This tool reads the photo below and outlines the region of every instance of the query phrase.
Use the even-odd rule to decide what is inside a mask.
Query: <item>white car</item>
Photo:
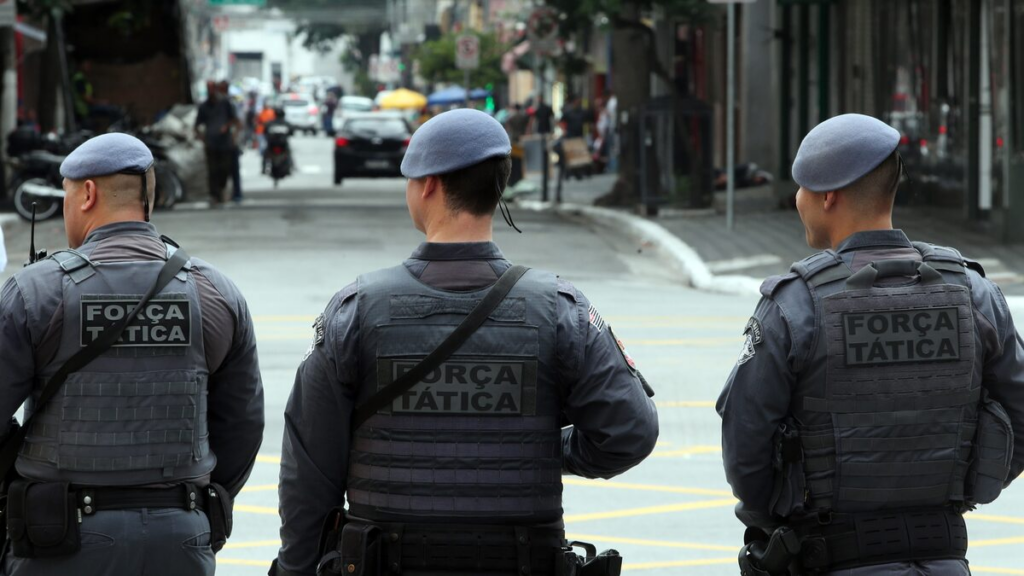
[[[315,135],[320,127],[320,108],[311,95],[296,93],[284,94],[280,101],[280,105],[284,110],[285,120],[293,131],[301,131]]]

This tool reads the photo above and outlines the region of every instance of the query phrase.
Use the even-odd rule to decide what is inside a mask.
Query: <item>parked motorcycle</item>
[[[16,211],[24,220],[32,220],[32,203],[36,204],[35,220],[45,220],[54,216],[62,209],[64,196],[63,181],[59,171],[61,164],[68,153],[93,135],[88,132],[80,132],[61,138],[54,137],[38,138],[28,144],[24,141],[29,137],[24,134],[20,135],[21,140],[13,148],[17,152],[8,160],[12,177],[9,188],[12,192],[12,200]],[[156,183],[154,209],[170,209],[184,194],[183,185],[167,155],[167,147],[146,132],[137,135],[153,152]]]

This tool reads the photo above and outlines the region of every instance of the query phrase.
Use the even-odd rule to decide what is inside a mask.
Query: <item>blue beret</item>
[[[148,147],[135,137],[120,133],[108,133],[90,139],[78,147],[65,158],[60,168],[60,175],[67,179],[78,180],[124,172],[142,173],[153,164],[153,157]]]
[[[827,192],[841,189],[860,179],[882,163],[896,148],[900,139],[900,132],[876,118],[859,114],[844,114],[826,120],[811,130],[802,141],[792,167],[792,177],[795,182],[806,189],[815,192]]]
[[[412,137],[401,165],[401,173],[408,178],[417,178],[448,173],[474,165],[491,158],[507,156],[511,153],[511,144],[505,129],[493,118],[485,113],[472,109],[456,109],[436,115],[418,128]]]

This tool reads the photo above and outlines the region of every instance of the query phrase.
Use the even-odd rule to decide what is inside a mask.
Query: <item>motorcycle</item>
[[[60,174],[60,166],[67,154],[91,136],[90,132],[77,132],[58,139],[54,134],[43,137],[25,130],[19,129],[12,133],[8,140],[11,153],[9,165],[12,176],[9,188],[12,192],[12,198],[15,210],[24,220],[31,220],[33,211],[33,203],[36,203],[36,220],[44,220],[52,217],[62,209],[64,195],[63,180]]]
[[[11,157],[9,161],[12,178],[9,189],[13,191],[12,198],[15,210],[24,220],[32,220],[33,204],[35,204],[35,220],[40,221],[53,217],[62,209],[64,196],[63,179],[60,174],[60,166],[69,152],[93,135],[84,131],[61,139],[50,137],[46,140],[40,139],[39,148],[26,150],[23,145],[18,148],[18,154]],[[170,209],[184,195],[184,188],[167,155],[167,148],[154,138],[142,132],[138,137],[153,151],[156,183],[154,209]]]
[[[288,138],[291,129],[283,122],[273,122],[266,126],[267,147],[264,162],[269,165],[269,172],[276,189],[279,181],[291,174],[292,162]]]

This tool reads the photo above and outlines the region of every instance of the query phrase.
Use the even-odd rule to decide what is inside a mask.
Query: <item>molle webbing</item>
[[[561,517],[561,447],[559,383],[550,371],[556,346],[557,288],[555,276],[532,269],[524,275],[482,324],[449,358],[385,407],[380,408],[353,432],[347,489],[351,515],[375,521],[407,520],[413,517],[534,522],[548,521]],[[465,293],[436,290],[416,279],[403,266],[360,277],[360,325],[375,327],[361,334],[363,353],[369,367],[362,384],[367,393],[386,389],[439,346],[478,303],[487,289]]]
[[[950,283],[842,291],[822,298],[827,377],[824,397],[803,396],[800,403],[802,411],[831,413],[833,434],[809,435],[804,441],[810,503],[814,508],[853,512],[912,506],[941,506],[963,497],[963,485],[974,429],[971,418],[980,398],[980,387],[973,387],[975,348],[973,313],[968,289]]]
[[[47,378],[90,342],[84,335],[99,326],[101,338],[108,324],[131,318],[116,342],[81,368],[69,374],[50,401],[39,407],[22,447],[17,466],[23,476],[39,480],[68,481],[81,485],[125,486],[172,482],[199,477],[211,471],[216,461],[210,450],[207,411],[207,374],[199,296],[193,281],[187,276],[188,261],[174,270],[167,270],[168,262],[153,260],[91,264],[88,254],[65,250],[52,256],[73,281],[64,285],[64,315],[59,351],[40,376]],[[131,341],[131,330],[140,326],[184,332],[180,342],[170,342],[146,336]],[[182,302],[178,315],[166,314],[168,303]],[[138,300],[155,289],[145,308],[135,309]],[[165,286],[158,290],[154,278],[166,280]],[[175,263],[188,256],[184,253],[167,261]],[[36,411],[34,400],[28,406]]]

